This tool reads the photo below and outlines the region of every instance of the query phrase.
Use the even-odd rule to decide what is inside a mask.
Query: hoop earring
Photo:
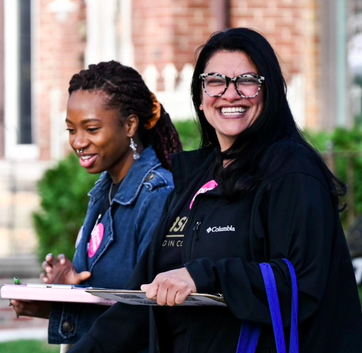
[[[140,158],[140,156],[137,152],[137,145],[134,141],[132,137],[130,139],[130,146],[128,146],[132,149],[133,153],[133,157],[135,161],[136,160]]]

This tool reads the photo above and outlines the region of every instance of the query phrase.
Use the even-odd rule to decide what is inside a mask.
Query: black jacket
[[[300,353],[362,353],[362,316],[350,257],[340,222],[336,198],[331,194],[329,185],[315,157],[304,148],[294,146],[290,157],[280,169],[261,183],[256,190],[232,200],[226,199],[216,190],[197,196],[186,227],[182,256],[184,263],[195,282],[198,292],[224,294],[228,308],[188,308],[189,318],[187,337],[185,341],[185,353],[235,353],[241,322],[245,319],[264,324],[257,351],[265,353],[276,352],[265,290],[258,264],[266,261],[272,265],[276,278],[286,332],[288,338],[291,294],[288,270],[281,258],[288,258],[293,264],[297,273],[299,290]],[[207,150],[178,154],[173,160],[175,191],[170,199],[168,208],[147,254],[137,268],[130,286],[138,289],[140,284],[152,281],[155,275],[154,267],[164,234],[192,192],[215,156]],[[147,319],[143,309],[119,304],[109,311],[91,331],[71,352],[134,352],[138,350],[137,344],[143,341],[145,329],[141,328]],[[156,352],[155,325],[151,325],[151,352]],[[131,320],[133,325],[125,330],[126,322]],[[138,315],[140,323],[132,319],[132,315]]]

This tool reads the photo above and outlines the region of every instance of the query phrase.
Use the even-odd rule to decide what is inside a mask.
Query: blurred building
[[[193,118],[189,89],[195,56],[195,49],[204,42],[212,32],[229,27],[246,26],[260,31],[273,45],[279,57],[288,85],[288,95],[293,112],[299,125],[304,128],[330,130],[337,126],[352,126],[356,115],[361,114],[361,88],[358,79],[362,73],[362,0],[268,0],[161,0],[155,1],[128,0],[0,0],[0,257],[12,254],[27,254],[36,248],[36,239],[32,230],[30,213],[39,203],[36,191],[36,182],[47,168],[68,153],[67,136],[64,123],[68,81],[72,75],[90,63],[113,59],[135,67],[142,73],[150,89],[154,91],[174,119]]]

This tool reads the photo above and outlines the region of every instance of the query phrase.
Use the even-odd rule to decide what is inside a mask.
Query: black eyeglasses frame
[[[231,78],[225,75],[217,73],[203,73],[198,76],[200,77],[198,78],[202,80],[202,85],[205,93],[211,97],[221,97],[226,91],[229,86],[230,82],[233,82],[236,90],[239,95],[243,98],[250,99],[257,97],[261,89],[262,84],[265,80],[265,77],[263,76],[258,75],[254,74],[245,74],[241,75]],[[257,79],[259,83],[258,89],[255,95],[251,96],[246,96],[241,93],[238,88],[237,84],[237,80],[242,77],[246,78],[251,77]],[[205,85],[205,79],[208,77],[213,77],[211,76],[218,77],[219,77],[226,80],[226,86],[224,90],[221,94],[216,95],[212,95],[207,92]]]

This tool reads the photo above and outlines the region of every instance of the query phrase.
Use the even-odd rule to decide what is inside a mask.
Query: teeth
[[[246,112],[246,109],[241,107],[224,107],[222,108],[221,109],[221,113],[225,115],[228,115],[241,114]]]
[[[91,156],[82,156],[81,159],[83,160],[87,160],[91,158]]]

